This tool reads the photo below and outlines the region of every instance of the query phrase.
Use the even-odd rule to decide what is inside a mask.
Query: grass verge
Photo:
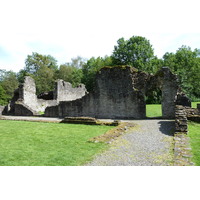
[[[200,166],[200,147],[199,149],[200,145],[200,124],[192,122],[189,122],[188,124],[189,132],[188,136],[190,137],[190,142],[192,150],[193,157],[192,160],[195,164],[195,165]]]
[[[5,120],[0,120],[0,125],[1,129],[0,136],[0,165],[3,166],[76,166],[81,165],[91,160],[95,154],[105,149],[108,145],[104,143],[92,143],[86,142],[92,137],[98,136],[103,134],[113,127],[104,126],[69,124],[44,123],[40,122],[9,121]]]

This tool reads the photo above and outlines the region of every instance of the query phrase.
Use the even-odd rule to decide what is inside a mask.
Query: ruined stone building
[[[20,84],[18,89],[15,92],[10,104],[7,107],[7,114],[22,116],[26,116],[39,115],[39,114],[44,112],[47,107],[58,105],[60,101],[70,101],[74,100],[83,96],[87,93],[87,91],[84,85],[82,84],[75,88],[73,88],[71,84],[62,80],[57,80],[55,84],[55,90],[47,93],[46,94],[42,94],[37,97],[36,92],[36,87],[34,79],[29,76],[26,76],[23,84]]]
[[[44,112],[44,116],[49,117],[78,117],[83,116],[99,118],[126,119],[142,119],[146,118],[146,106],[145,97],[148,96],[151,91],[158,89],[162,91],[162,112],[163,118],[175,118],[175,105],[178,93],[180,97],[180,88],[178,87],[177,78],[167,67],[164,67],[154,75],[143,72],[129,66],[116,66],[114,67],[104,67],[97,73],[95,86],[93,92],[88,93],[84,85],[82,84],[76,88],[72,88],[71,84],[60,80],[57,81],[55,85],[55,90],[47,94],[40,95],[38,99],[36,95],[36,89],[34,80],[30,77],[25,78],[24,84],[20,85],[12,100],[9,107],[8,112],[12,113],[15,115],[35,115],[40,112]]]

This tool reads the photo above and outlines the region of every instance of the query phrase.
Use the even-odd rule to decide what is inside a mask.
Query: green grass
[[[81,165],[93,158],[94,154],[101,151],[107,147],[107,144],[101,143],[90,143],[86,141],[91,138],[102,134],[112,128],[107,126],[84,125],[60,124],[52,123],[32,122],[14,121],[10,121],[0,120],[0,125],[1,129],[0,134],[0,166],[74,166]]]
[[[162,115],[162,111],[161,104],[147,104],[146,107],[146,116],[149,117],[161,117]],[[197,104],[200,104],[200,102],[192,102],[192,108],[197,108]]]
[[[200,104],[200,102],[192,102],[192,108],[197,108],[197,104]]]
[[[162,116],[161,105],[162,104],[147,104],[146,107],[146,116],[149,117],[161,117]]]
[[[200,124],[192,122],[189,122],[188,125],[189,132],[188,136],[190,137],[190,142],[192,150],[193,155],[193,159],[192,157],[194,163],[196,164],[194,165],[200,166]]]

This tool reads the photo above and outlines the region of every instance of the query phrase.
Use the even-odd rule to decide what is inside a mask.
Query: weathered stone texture
[[[137,76],[137,73],[134,68],[127,66],[122,68],[120,67],[104,68],[100,70],[96,77],[96,83],[94,92],[86,95],[80,99],[73,101],[63,101],[59,103],[59,105],[53,108],[47,108],[45,112],[45,116],[49,116],[50,113],[59,113],[59,117],[69,116],[73,117],[84,116],[99,118],[133,118],[138,119],[145,118],[145,101],[143,93],[135,87],[136,85],[133,81],[133,75]]]
[[[22,103],[16,103],[15,106],[15,115],[18,116],[32,116],[37,114],[37,112],[36,112],[32,109],[26,105]]]
[[[187,117],[187,115],[184,107],[180,105],[176,105],[175,116],[175,132],[178,133],[183,133],[187,134],[188,132]]]
[[[184,106],[191,107],[191,100],[183,93],[179,93],[178,95],[177,93],[176,101],[176,105],[180,105]]]
[[[82,84],[76,88],[72,88],[71,84],[60,80],[55,83],[56,86],[54,91],[49,92],[39,95],[39,99],[36,95],[36,87],[34,79],[29,76],[26,76],[23,84],[20,84],[18,89],[15,91],[14,96],[11,101],[9,105],[7,107],[7,114],[22,115],[37,115],[41,112],[45,111],[46,107],[50,107],[58,105],[59,101],[62,100],[66,101],[75,99],[80,98],[87,93],[87,92],[84,85]]]
[[[25,111],[17,111],[23,107],[23,110],[30,109],[33,114],[45,111],[45,116],[54,117],[79,117],[83,116],[99,118],[128,119],[141,119],[146,118],[146,106],[145,97],[153,91],[158,89],[162,91],[162,108],[163,118],[175,118],[175,104],[189,103],[188,99],[180,93],[177,81],[177,77],[166,67],[161,68],[155,75],[152,75],[138,70],[130,66],[115,66],[111,67],[104,67],[97,73],[94,91],[89,94],[83,84],[81,84],[74,89],[71,84],[63,81],[64,80],[58,80],[55,85],[55,90],[36,96],[36,89],[34,80],[30,77],[25,77],[24,84],[20,85],[13,98],[10,104],[7,106],[10,113],[24,113],[29,113]]]
[[[163,76],[162,79],[162,114],[163,118],[175,118],[175,101],[178,90],[179,89],[177,81],[177,76],[172,73],[167,67],[163,67],[162,70],[161,76]]]
[[[87,91],[84,84],[80,84],[80,85],[74,88],[72,87],[71,83],[63,81],[64,80],[57,80],[55,85],[54,98],[55,99],[59,102],[60,101],[70,101],[75,100],[82,97],[83,96],[87,94]]]

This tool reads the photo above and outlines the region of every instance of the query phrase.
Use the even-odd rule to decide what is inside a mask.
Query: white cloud
[[[4,49],[10,56],[5,59],[0,59],[0,68],[13,69],[15,72],[24,67],[24,61],[27,55],[35,51],[44,54],[50,54],[56,58],[61,63],[69,61],[73,57],[79,55],[88,58],[95,56],[102,56],[111,54],[114,46],[119,38],[123,37],[127,39],[134,35],[140,35],[145,37],[150,40],[157,54],[161,57],[169,49],[174,51],[183,44],[194,45],[198,48],[200,48],[199,38],[197,33],[200,33],[198,25],[198,1],[193,0],[187,1],[165,0],[161,1],[157,0],[122,0],[47,0],[8,0],[1,2],[0,13],[0,24],[1,28],[0,35],[0,47]]]

